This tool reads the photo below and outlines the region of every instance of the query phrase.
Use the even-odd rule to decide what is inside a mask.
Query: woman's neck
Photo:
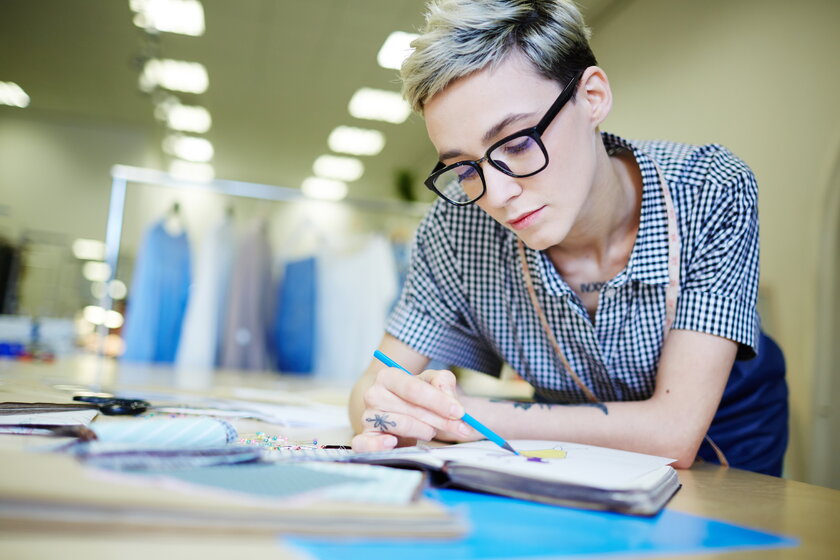
[[[562,275],[565,263],[582,260],[593,261],[597,268],[614,268],[608,264],[620,262],[623,267],[628,260],[634,244],[640,218],[642,185],[641,174],[632,152],[622,149],[610,157],[605,149],[599,151],[595,177],[590,195],[575,223],[563,242],[546,250],[549,257]]]

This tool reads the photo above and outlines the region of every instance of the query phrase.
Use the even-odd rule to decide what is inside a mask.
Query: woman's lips
[[[535,222],[539,214],[545,207],[544,206],[526,213],[513,220],[509,221],[508,225],[515,230],[521,230],[527,228]]]

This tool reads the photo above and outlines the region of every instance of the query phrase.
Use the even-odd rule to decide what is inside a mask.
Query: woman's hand
[[[459,419],[464,415],[464,409],[456,397],[456,379],[452,372],[444,370],[427,370],[417,376],[409,375],[399,369],[384,367],[376,372],[375,381],[364,391],[363,398],[365,408],[361,419],[362,431],[352,439],[353,451],[375,451],[391,449],[402,443],[412,444],[417,440],[441,439],[448,441],[465,441],[479,439],[480,435]]]

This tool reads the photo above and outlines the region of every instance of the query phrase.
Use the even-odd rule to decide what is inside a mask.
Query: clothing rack
[[[288,201],[301,200],[306,198],[299,189],[265,184],[219,179],[204,181],[196,181],[178,177],[158,170],[121,165],[114,165],[111,170],[112,183],[106,229],[105,248],[105,260],[110,269],[109,283],[115,279],[119,258],[127,190],[130,185],[152,185],[178,189],[189,189],[238,197],[272,201]],[[428,209],[428,204],[423,203],[353,198],[347,198],[340,201],[323,201],[328,203],[354,206],[365,210],[401,214],[421,217]],[[98,327],[99,341],[99,355],[104,357],[104,345],[107,328],[104,324]],[[100,306],[107,311],[112,309],[113,301],[108,289],[100,300]]]

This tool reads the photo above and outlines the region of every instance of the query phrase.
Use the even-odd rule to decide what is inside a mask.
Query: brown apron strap
[[[586,396],[592,403],[601,403],[598,399],[582,381],[572,368],[562,352],[556,339],[549,325],[546,317],[536,295],[531,275],[526,256],[523,242],[519,239],[518,242],[518,249],[524,275],[526,285],[532,304],[536,311],[542,327],[551,345],[566,371],[570,376],[576,385]]]
[[[714,451],[719,461],[721,466],[728,468],[730,466],[728,461],[725,455],[722,451],[714,442],[708,434],[705,437],[705,439],[710,445]]]

